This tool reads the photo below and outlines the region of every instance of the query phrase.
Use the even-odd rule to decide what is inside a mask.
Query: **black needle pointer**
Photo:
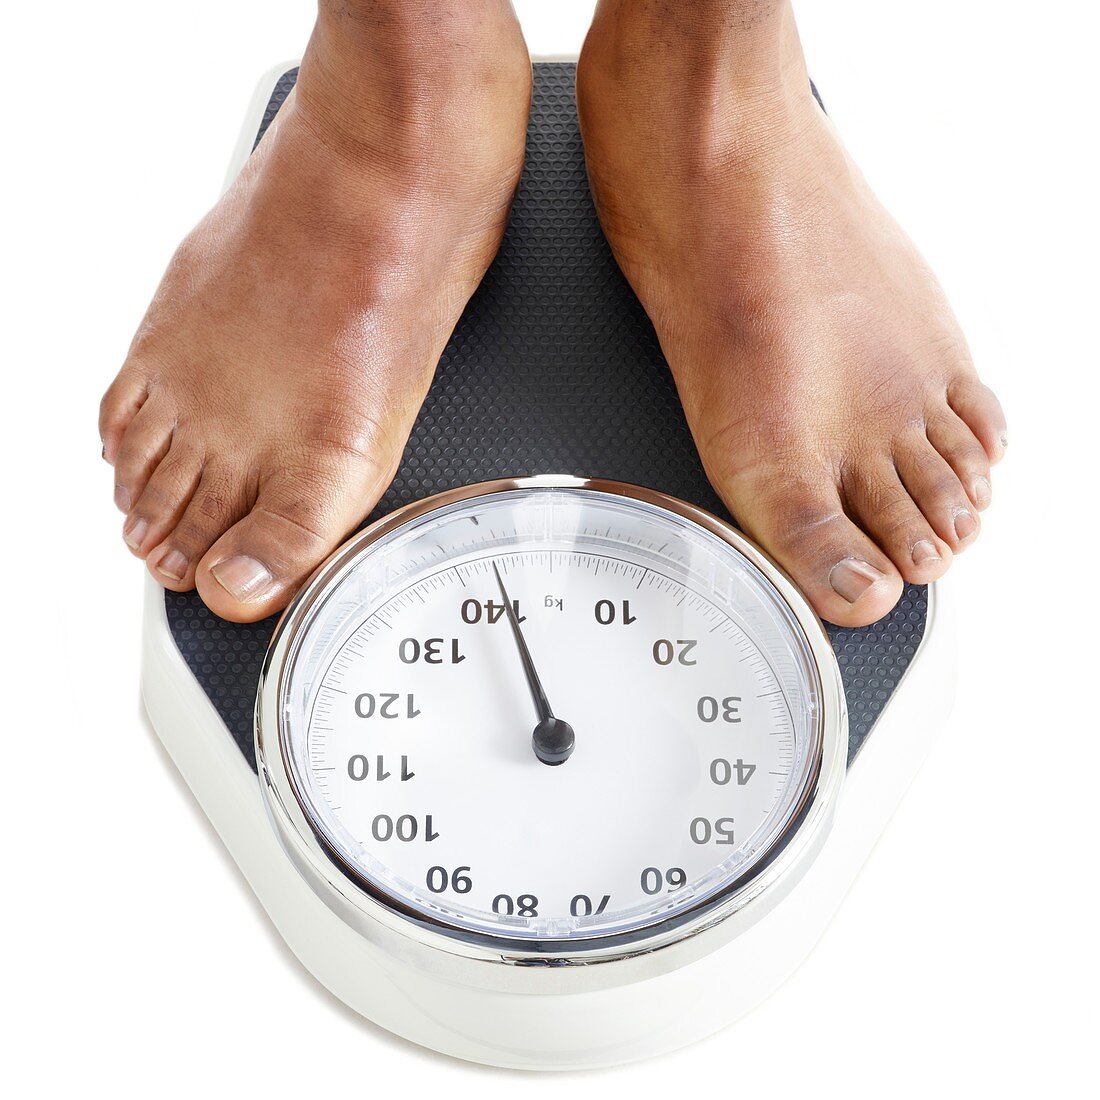
[[[572,753],[575,746],[574,732],[569,723],[555,717],[533,663],[530,652],[524,639],[516,613],[496,564],[491,564],[498,583],[508,618],[521,660],[539,720],[532,734],[532,745],[536,756],[543,763],[554,766],[564,763]]]

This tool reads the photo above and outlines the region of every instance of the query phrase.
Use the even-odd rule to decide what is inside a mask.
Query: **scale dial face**
[[[733,529],[668,497],[611,483],[534,479],[444,494],[365,531],[330,561],[292,606],[280,627],[261,693],[258,746],[265,774],[280,773],[298,835],[323,853],[331,872],[361,896],[421,928],[511,951],[562,955],[616,943],[623,948],[709,918],[738,891],[746,891],[788,844],[842,733],[826,727],[840,687],[823,631],[792,588]]]

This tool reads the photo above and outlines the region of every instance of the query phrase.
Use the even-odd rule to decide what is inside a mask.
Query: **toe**
[[[891,561],[844,513],[836,485],[826,474],[816,481],[797,480],[787,470],[776,470],[720,485],[719,490],[740,524],[788,572],[822,618],[841,626],[860,626],[870,624],[888,613],[900,597],[904,583]]]
[[[849,511],[863,529],[889,557],[904,580],[910,583],[924,584],[937,579],[946,572],[952,557],[951,549],[933,530],[920,508],[902,483],[892,462],[865,463],[844,478],[844,492]]]
[[[990,462],[994,464],[1003,457],[1007,444],[1007,428],[1005,416],[999,401],[990,389],[976,379],[969,377],[949,388],[948,400],[951,407],[961,420],[965,422],[984,449]]]
[[[202,474],[202,459],[200,453],[177,436],[173,440],[168,452],[154,470],[141,494],[134,502],[123,528],[123,538],[127,545],[137,556],[145,558],[152,549],[162,543],[176,526],[194,495]]]
[[[927,436],[930,443],[943,457],[951,467],[966,491],[971,502],[980,511],[989,506],[991,499],[990,458],[985,448],[964,421],[948,409],[942,416],[928,419]]]
[[[907,441],[895,454],[895,465],[903,485],[916,503],[931,527],[955,554],[970,545],[978,535],[980,524],[978,513],[961,481],[951,466],[922,433]]]
[[[131,511],[134,503],[141,495],[150,477],[170,448],[174,424],[173,420],[159,404],[146,401],[128,426],[115,453],[115,484],[114,497],[117,507],[126,514]]]
[[[223,618],[243,622],[255,621],[283,608],[320,562],[332,552],[375,503],[384,483],[375,470],[353,472],[319,463],[307,469],[285,470],[263,482],[252,510],[216,542],[200,563],[196,575],[197,589],[208,607]]]
[[[145,380],[137,371],[124,367],[108,389],[101,401],[99,416],[99,430],[103,451],[103,456],[111,465],[115,464],[123,437],[134,418],[145,402],[148,392]]]
[[[218,538],[246,513],[254,497],[246,477],[217,464],[210,464],[203,472],[186,507],[170,531],[148,555],[147,565],[154,578],[164,586],[177,591],[185,591],[195,587],[195,575],[198,564]]]

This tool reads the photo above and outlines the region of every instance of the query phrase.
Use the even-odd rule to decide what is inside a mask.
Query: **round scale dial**
[[[517,483],[517,487],[450,494],[408,519],[365,532],[321,571],[284,620],[276,686],[279,757],[302,820],[335,870],[384,908],[451,936],[563,954],[609,940],[630,943],[711,910],[765,867],[793,832],[820,769],[823,741],[822,678],[805,619],[735,532],[668,497],[611,485]]]

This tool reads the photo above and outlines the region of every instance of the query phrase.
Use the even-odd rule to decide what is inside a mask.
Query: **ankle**
[[[759,161],[761,165],[800,143],[821,124],[822,114],[813,96],[793,13],[787,0],[695,0],[690,4],[663,4],[642,0],[626,4],[600,0],[578,69],[578,92],[582,121],[607,113],[606,103],[614,103],[646,131],[661,133],[662,143],[675,145],[678,158],[702,167],[718,161],[727,166]]]
[[[788,0],[694,0],[689,4],[663,4],[642,0],[626,4],[600,0],[581,60],[588,76],[598,69],[611,76],[627,76],[632,69],[652,87],[663,85],[695,90],[695,103],[701,94],[746,108],[808,93],[808,78],[795,20]]]
[[[530,90],[530,61],[519,25],[507,0],[320,0],[317,22],[302,61],[296,98],[313,114],[339,123],[353,133],[360,133],[363,124],[429,131],[448,119],[448,112],[469,111],[469,103],[500,101],[504,107]]]
[[[527,56],[522,33],[509,0],[320,0],[312,43],[324,46],[329,53],[350,52],[361,64],[366,56],[387,72],[388,77],[403,85],[407,78],[418,81],[423,72],[442,66],[444,78],[456,55],[478,67],[492,59],[505,63],[517,55]]]

